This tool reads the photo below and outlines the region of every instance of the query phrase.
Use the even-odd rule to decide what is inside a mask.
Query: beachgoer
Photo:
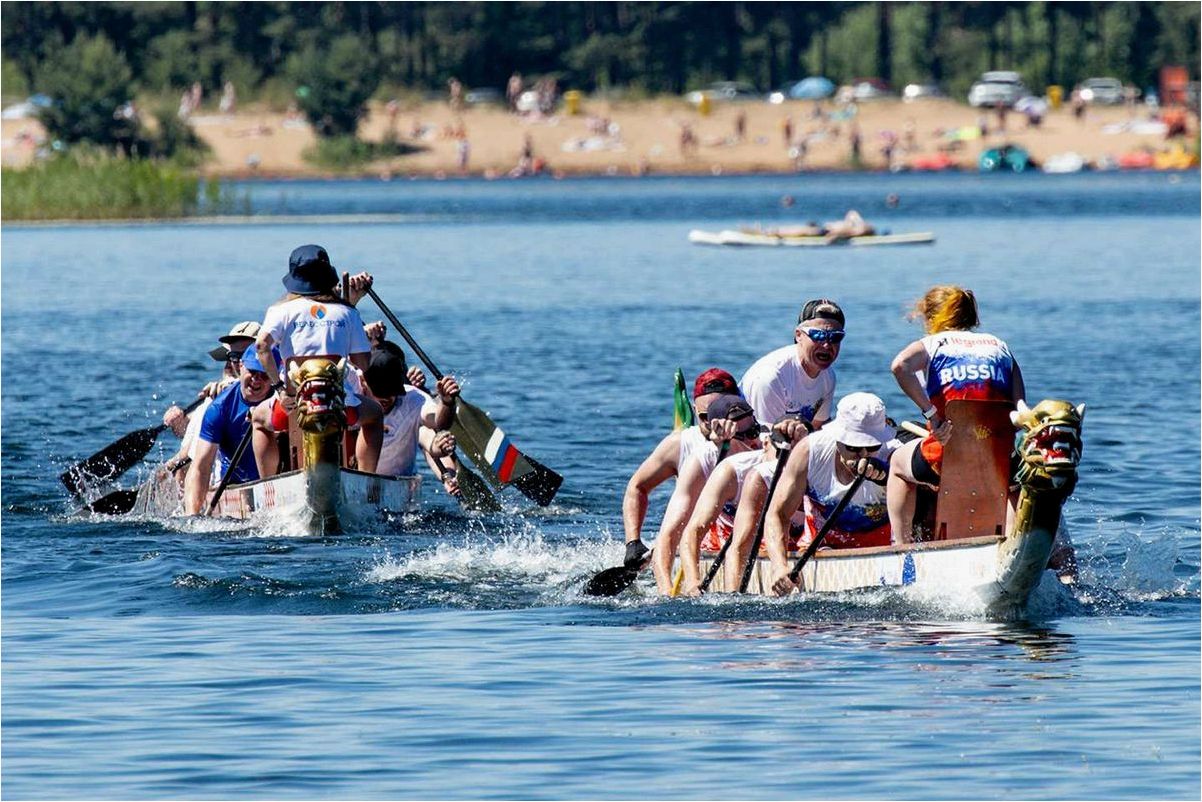
[[[294,359],[312,356],[347,358],[351,368],[346,371],[344,387],[348,426],[359,425],[359,431],[355,451],[358,469],[370,473],[375,471],[383,436],[382,409],[372,398],[359,396],[361,381],[359,373],[368,367],[370,348],[361,317],[355,306],[371,286],[372,277],[364,272],[350,277],[346,301],[337,292],[339,279],[325,249],[316,245],[302,245],[291,252],[288,271],[282,281],[288,293],[282,300],[268,308],[255,347],[277,394],[276,403],[264,405],[254,412],[255,433],[253,444],[261,475],[265,478],[276,474],[279,458],[276,433],[287,428],[287,416],[295,404],[288,383],[281,380],[269,355],[273,346],[278,346],[285,367]]]
[[[797,586],[787,577],[790,569],[787,559],[789,549],[808,546],[861,472],[866,477],[821,543],[823,547],[839,549],[890,545],[890,528],[885,502],[885,485],[888,468],[888,455],[896,434],[888,424],[884,402],[872,393],[859,392],[849,394],[840,400],[835,418],[824,429],[801,441],[789,455],[765,519],[765,543],[771,566],[770,590],[777,595],[786,595]],[[794,544],[789,542],[798,510],[804,506],[805,519],[804,534]]]
[[[673,585],[671,569],[681,538],[708,480],[716,468],[727,457],[760,447],[759,435],[760,429],[750,405],[737,395],[722,394],[709,405],[707,417],[711,430],[710,440],[691,454],[680,469],[675,487],[664,514],[655,543],[653,567],[660,594],[669,594]]]
[[[825,222],[823,229],[823,234],[828,241],[845,240],[853,237],[870,235],[875,232],[874,227],[866,222],[856,210],[852,209],[847,212],[842,220]]]
[[[791,422],[782,433],[793,440],[795,427],[803,427],[810,431],[820,428],[831,415],[836,379],[832,366],[838,357],[844,336],[845,316],[838,304],[828,299],[812,299],[804,305],[794,331],[794,344],[779,348],[762,357],[749,368],[740,381],[739,387],[760,420],[777,421],[789,418]]]
[[[236,109],[236,90],[233,82],[228,80],[224,83],[222,95],[219,102],[219,111],[223,114],[233,114]]]
[[[735,142],[740,143],[744,141],[746,137],[747,117],[745,111],[739,111],[735,118],[734,127],[734,136]]]
[[[462,110],[464,103],[464,88],[462,82],[455,77],[448,79],[448,97],[450,108],[457,112]]]
[[[465,133],[456,139],[457,166],[460,173],[467,173],[471,150],[471,146]]]
[[[945,417],[946,403],[958,399],[1007,401],[1013,403],[1024,398],[1025,390],[1020,369],[1007,344],[992,334],[974,331],[980,324],[977,305],[972,291],[951,284],[931,287],[917,303],[912,317],[922,319],[927,335],[907,345],[893,360],[891,369],[902,391],[915,403],[930,427],[931,435],[901,446],[892,456],[888,492],[888,507],[894,543],[912,542],[912,527],[919,482],[936,488],[939,484],[943,445],[951,435],[951,425]]]
[[[641,540],[641,531],[646,515],[651,491],[670,478],[677,477],[691,455],[706,445],[712,433],[708,416],[710,405],[722,395],[738,395],[738,387],[732,375],[718,368],[709,368],[696,378],[693,390],[693,405],[697,419],[696,425],[668,433],[638,467],[628,482],[623,497],[622,510],[626,547],[625,565],[634,568],[641,566],[648,549]]]
[[[508,106],[511,112],[516,112],[518,99],[521,95],[524,89],[522,76],[520,72],[514,72],[509,78],[506,89],[506,98]]]
[[[186,515],[197,515],[203,511],[216,457],[220,454],[222,475],[231,470],[231,482],[238,483],[254,481],[260,477],[254,454],[248,448],[236,465],[230,466],[234,453],[251,425],[250,418],[253,410],[263,406],[262,402],[271,395],[271,382],[254,350],[248,350],[243,354],[237,383],[232,384],[219,394],[205,413],[197,437],[196,449],[185,479],[184,506]]]

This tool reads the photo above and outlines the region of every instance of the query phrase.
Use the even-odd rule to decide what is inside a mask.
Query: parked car
[[[841,103],[867,101],[885,98],[895,97],[895,94],[886,82],[879,78],[855,78],[847,85],[840,88],[835,101]]]
[[[904,102],[912,102],[915,100],[925,98],[943,98],[947,96],[943,89],[937,83],[931,82],[925,82],[921,83],[913,83],[909,84],[904,87],[902,97]]]
[[[1030,94],[1018,73],[1010,71],[990,71],[982,74],[969,90],[968,99],[970,106],[979,107],[993,107],[1000,103],[1007,107],[1012,107],[1021,98]]]
[[[1086,78],[1077,88],[1083,101],[1102,105],[1117,105],[1124,102],[1124,89],[1122,83],[1118,79],[1105,77]]]
[[[788,100],[817,100],[829,97],[835,92],[835,86],[828,78],[816,76],[812,76],[801,80],[788,82],[784,86],[768,95],[767,102],[774,104],[780,104]]]
[[[703,96],[708,96],[711,101],[733,102],[760,101],[764,96],[750,84],[745,82],[731,81],[712,82],[706,89],[690,91],[685,97],[692,105],[699,105]]]

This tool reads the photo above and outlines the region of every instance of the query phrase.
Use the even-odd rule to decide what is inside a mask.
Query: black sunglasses
[[[241,361],[244,355],[244,351],[231,351],[233,350],[227,352],[226,361]]]
[[[754,440],[759,438],[762,430],[759,425],[753,425],[752,427],[735,433],[734,437],[741,440]]]
[[[857,453],[864,452],[862,453],[873,454],[880,450],[881,445],[871,446],[852,446],[842,443],[838,443],[839,447],[850,452]]]

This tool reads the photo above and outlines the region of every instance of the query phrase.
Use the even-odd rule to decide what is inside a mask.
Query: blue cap
[[[266,373],[254,347],[246,349],[243,354],[242,363],[242,367],[248,370]],[[272,355],[278,372],[281,361],[278,351],[273,346],[272,351]]]

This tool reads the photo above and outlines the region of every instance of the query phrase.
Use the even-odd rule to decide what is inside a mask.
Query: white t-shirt
[[[777,349],[763,356],[749,368],[740,381],[739,386],[744,397],[754,410],[757,418],[763,424],[772,424],[787,414],[794,415],[799,413],[807,421],[825,420],[831,416],[836,380],[834,368],[825,368],[813,379],[806,373],[799,362],[796,343]]]
[[[299,298],[268,307],[261,328],[268,332],[279,348],[280,355],[286,365],[291,357],[318,356],[324,355],[344,357],[357,353],[370,353],[371,347],[363,328],[362,318],[355,308],[343,304],[318,302],[308,298]],[[359,382],[350,375],[354,372],[348,370],[345,385],[347,406],[358,406]]]
[[[410,476],[415,474],[418,443],[418,432],[422,423],[422,418],[427,414],[434,415],[437,411],[437,402],[422,390],[405,384],[405,394],[398,399],[393,408],[384,418],[384,436],[377,468],[379,474],[391,476]]]
[[[712,444],[701,431],[699,426],[695,425],[681,431],[679,441],[679,453],[677,465],[677,475],[681,473],[689,457],[706,446]]]

